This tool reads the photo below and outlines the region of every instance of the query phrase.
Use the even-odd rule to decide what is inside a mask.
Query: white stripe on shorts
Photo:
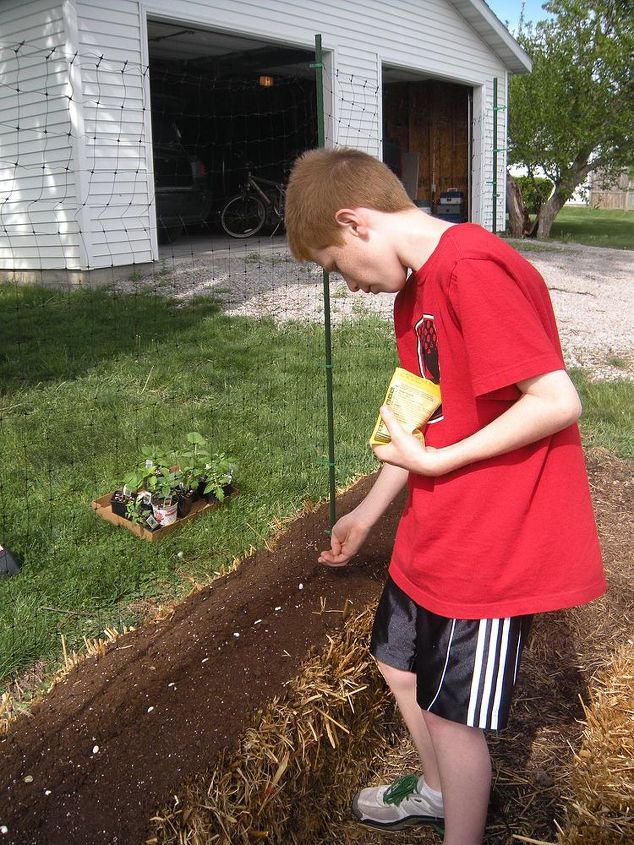
[[[499,721],[499,714],[504,688],[504,681],[511,623],[511,618],[496,619],[481,619],[479,624],[466,724],[476,727],[497,729]],[[480,696],[480,688],[483,672],[484,676],[482,692]],[[488,714],[491,707],[491,717],[489,721]],[[496,674],[495,664],[499,661]]]
[[[487,724],[487,716],[491,698],[493,673],[497,654],[497,640],[500,620],[496,618],[491,620],[491,632],[489,637],[488,648],[487,661],[482,699],[480,704],[479,721],[479,727],[484,728]]]
[[[493,729],[498,729],[499,711],[503,689],[507,655],[510,626],[510,618],[504,618],[502,629],[502,637],[499,655],[499,664],[496,682],[495,694],[490,726]]]
[[[468,709],[467,720],[467,725],[471,726],[475,726],[475,713],[482,666],[482,661],[484,650],[484,643],[486,635],[487,620],[482,618],[479,623],[478,634],[472,679]]]
[[[514,668],[513,683],[515,684],[517,677],[519,667],[519,663],[521,651],[522,641],[522,631],[521,626],[518,631],[518,636],[516,652],[515,664]]]

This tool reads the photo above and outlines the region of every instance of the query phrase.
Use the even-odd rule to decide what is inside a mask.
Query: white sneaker
[[[398,830],[421,824],[429,824],[438,826],[443,824],[444,814],[442,799],[438,800],[429,794],[424,782],[424,778],[413,775],[407,775],[396,780],[390,785],[366,788],[357,793],[352,804],[352,812],[358,821],[375,828],[390,830]]]

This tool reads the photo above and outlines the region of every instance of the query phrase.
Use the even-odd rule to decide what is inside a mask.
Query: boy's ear
[[[360,209],[343,208],[336,212],[335,219],[338,225],[349,230],[352,235],[364,237],[366,235],[367,227],[367,222]]]

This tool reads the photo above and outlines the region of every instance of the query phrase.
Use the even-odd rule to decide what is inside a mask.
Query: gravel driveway
[[[568,366],[584,366],[596,379],[634,378],[634,252],[571,244],[510,241],[542,273],[550,290]],[[281,322],[291,320],[321,320],[323,316],[322,272],[313,265],[297,266],[286,249],[283,238],[263,239],[225,245],[206,251],[196,244],[164,253],[162,272],[153,276],[153,285],[185,302],[196,295],[213,293],[219,297],[227,314],[254,316],[269,315]],[[393,296],[383,294],[377,297],[350,293],[341,279],[335,273],[330,282],[331,311],[333,324],[368,313],[376,313],[390,319]],[[118,288],[133,289],[134,282],[118,283]]]

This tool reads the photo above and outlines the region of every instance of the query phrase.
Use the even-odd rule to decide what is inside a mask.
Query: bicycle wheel
[[[246,238],[255,234],[262,228],[266,215],[264,206],[259,198],[250,194],[240,194],[230,199],[222,210],[220,219],[223,230],[233,238]]]

